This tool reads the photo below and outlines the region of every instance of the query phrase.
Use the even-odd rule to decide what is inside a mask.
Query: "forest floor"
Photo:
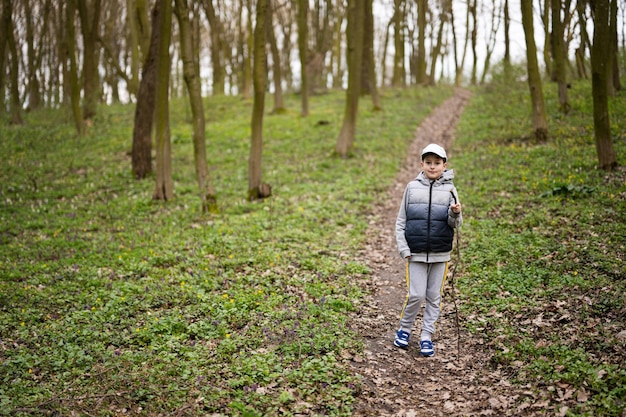
[[[457,316],[455,312],[455,290],[448,275],[442,306],[442,313],[437,325],[437,332],[434,336],[435,356],[426,358],[420,356],[418,340],[412,339],[407,351],[394,347],[393,341],[406,291],[404,276],[405,264],[396,251],[394,230],[398,207],[405,185],[419,173],[420,150],[430,142],[439,143],[449,151],[454,140],[455,126],[470,96],[469,91],[458,89],[454,96],[443,103],[418,127],[404,165],[380,205],[374,208],[369,227],[365,251],[372,274],[370,299],[365,302],[352,323],[353,328],[364,340],[364,356],[351,358],[355,371],[363,377],[364,387],[355,406],[355,416],[398,416],[403,417],[444,416],[519,415],[532,415],[541,409],[522,410],[513,406],[514,400],[531,393],[527,391],[521,393],[490,365],[487,353],[481,346],[482,340],[457,328]],[[454,270],[458,255],[455,249],[449,270]],[[421,313],[417,318],[414,330],[419,331]],[[454,159],[453,151],[448,154]]]

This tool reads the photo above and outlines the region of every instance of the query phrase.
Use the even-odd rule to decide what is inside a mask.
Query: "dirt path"
[[[372,286],[373,294],[366,307],[362,308],[353,325],[365,342],[364,357],[353,357],[354,370],[364,378],[365,386],[355,406],[355,416],[402,416],[406,417],[439,416],[514,415],[511,405],[520,395],[511,392],[511,387],[499,373],[492,370],[487,356],[481,348],[481,340],[461,333],[461,352],[457,355],[457,332],[451,283],[447,283],[442,306],[442,314],[437,324],[437,332],[434,337],[436,353],[433,358],[420,357],[418,346],[414,340],[407,351],[394,347],[392,342],[397,329],[400,312],[405,295],[404,262],[397,253],[394,232],[396,215],[405,185],[418,174],[421,149],[431,141],[445,146],[454,169],[452,144],[456,124],[470,95],[466,90],[457,90],[454,96],[439,106],[418,128],[403,168],[390,188],[382,206],[376,208],[370,223],[366,252],[373,279],[368,285]],[[459,190],[462,199],[463,191]]]

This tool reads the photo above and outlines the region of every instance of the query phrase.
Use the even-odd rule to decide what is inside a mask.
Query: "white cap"
[[[426,154],[434,154],[440,157],[445,161],[447,160],[447,156],[445,151],[444,148],[436,144],[428,144],[423,150],[421,155],[423,159]]]

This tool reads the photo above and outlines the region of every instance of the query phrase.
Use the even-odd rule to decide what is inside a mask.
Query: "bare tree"
[[[214,95],[223,95],[225,87],[224,61],[224,50],[225,46],[224,35],[224,26],[216,11],[213,0],[203,0],[203,4],[210,28],[210,50],[212,70],[212,90]]]
[[[194,50],[192,31],[189,14],[188,0],[175,0],[176,7],[175,11],[179,24],[179,36],[181,47],[181,56],[183,63],[183,75],[189,96],[192,115],[193,133],[194,157],[195,168],[201,201],[202,212],[216,212],[217,208],[215,191],[209,173],[206,156],[205,120],[201,89],[200,76],[198,70],[198,62],[199,58]]]
[[[343,159],[347,158],[353,147],[355,137],[361,79],[360,81],[363,50],[364,10],[363,4],[364,0],[348,0],[348,26],[347,30],[348,44],[348,87],[346,91],[346,100],[342,127],[336,142],[336,151]]]
[[[83,90],[83,118],[90,121],[95,116],[101,89],[99,81],[99,53],[100,49],[96,46],[99,39],[99,35],[101,8],[101,0],[93,0],[93,3],[83,0],[77,1],[80,19],[83,42],[83,66],[82,70]]]
[[[132,152],[132,171],[136,179],[142,179],[149,175],[152,171],[152,134],[155,106],[156,72],[156,63],[161,32],[160,28],[161,20],[161,1],[156,1],[151,14],[152,27],[150,41],[145,61],[143,65],[141,80],[140,82],[135,110]]]
[[[561,0],[551,0],[552,32],[552,48],[554,57],[555,79],[558,85],[559,109],[562,114],[569,114],[570,106],[568,98],[566,73],[567,67],[567,58],[564,43],[564,24],[561,15],[562,7]],[[569,10],[569,1],[566,1],[566,10]]]
[[[245,31],[244,28],[243,23],[240,23],[240,40],[242,47],[242,52],[241,56],[242,62],[242,72],[241,93],[243,98],[247,100],[251,97],[251,92],[253,80],[252,79],[252,64],[253,44],[254,38],[252,35],[253,30],[252,25],[253,25],[252,20],[253,13],[252,0],[241,0],[244,1],[247,12]]]
[[[618,55],[619,55],[618,44],[618,30],[617,13],[618,7],[617,0],[611,0],[610,5],[610,19],[609,17],[610,25],[610,62],[608,76],[609,95],[614,96],[616,91],[621,91],[621,82],[620,77]]]
[[[609,110],[608,105],[608,67],[613,63],[609,60],[610,54],[610,11],[609,0],[599,0],[594,2],[595,10],[593,42],[591,55],[592,73],[592,86],[595,142],[600,169],[611,170],[618,165],[611,135]]]
[[[365,3],[363,39],[363,59],[361,81],[361,94],[371,94],[374,110],[381,110],[381,105],[376,82],[376,69],[374,57],[374,31],[373,4],[373,0],[364,0]]]
[[[394,35],[394,48],[393,69],[391,85],[395,87],[400,87],[406,85],[406,71],[404,63],[405,53],[404,45],[405,41],[404,33],[406,12],[405,13],[406,4],[406,0],[394,0],[394,13],[392,19],[393,19]]]
[[[527,49],[526,53],[527,57],[528,82],[531,98],[532,112],[533,130],[535,139],[539,141],[545,141],[548,136],[548,132],[541,78],[538,64],[536,47],[534,37],[534,29],[532,7],[532,3],[528,1],[521,1],[521,7],[522,21]]]
[[[285,82],[288,91],[295,91],[293,74],[291,69],[292,49],[292,42],[291,42],[294,23],[292,22],[297,21],[295,15],[295,11],[291,1],[289,2],[283,7],[274,8],[275,16],[277,19],[278,27],[282,29],[282,39],[281,48],[279,48],[280,54],[281,68],[282,78]]]
[[[14,30],[12,0],[4,0],[2,9],[4,33],[0,42],[2,45],[3,55],[2,60],[6,59],[6,51],[5,47],[8,48],[9,66],[9,79],[10,99],[9,103],[10,115],[10,122],[13,124],[22,124],[23,120],[21,116],[21,102],[19,90],[19,57]],[[3,65],[0,69],[3,73],[6,69]],[[4,100],[2,105],[4,108]]]
[[[431,67],[429,75],[429,85],[435,85],[436,75],[436,66],[440,56],[443,45],[443,38],[444,28],[446,25],[448,19],[447,8],[443,3],[439,15],[439,27],[438,25],[436,40],[434,40],[434,45],[432,49],[431,58]]]
[[[155,191],[153,196],[154,200],[171,200],[174,195],[174,191],[172,175],[170,130],[169,119],[169,95],[170,73],[170,59],[169,50],[171,38],[172,14],[172,0],[157,0],[160,4],[159,21],[159,38],[156,59],[155,109],[154,113],[156,153],[156,174]]]
[[[244,5],[243,0],[238,0],[233,2],[229,11],[233,13],[229,20],[224,21],[224,25],[229,28],[225,30],[226,35],[225,56],[227,62],[226,66],[231,70],[226,73],[227,82],[230,87],[230,94],[239,94],[245,97],[242,90],[243,86],[243,56],[247,53],[246,49],[247,47],[246,40],[248,37],[243,25],[243,13]]]
[[[477,6],[478,0],[468,0],[468,5],[469,13],[471,17],[472,21],[471,40],[471,47],[473,58],[472,64],[471,77],[470,81],[473,86],[477,83],[477,63],[478,59],[477,54],[477,45],[478,27],[477,29],[478,21]]]
[[[345,71],[345,68],[343,64],[343,59],[344,55],[342,46],[344,37],[342,26],[345,19],[345,11],[342,6],[343,2],[336,5],[335,22],[332,32],[333,36],[333,44],[331,56],[332,80],[332,88],[337,89],[341,88],[342,86],[343,75]],[[384,72],[384,58],[382,66]],[[383,81],[384,79],[384,73],[383,75]]]
[[[127,86],[129,94],[135,97],[137,96],[139,87],[139,74],[141,70],[141,63],[145,61],[149,47],[149,40],[151,37],[149,30],[147,18],[148,13],[147,8],[147,0],[126,0],[126,6],[127,46],[127,52],[130,62],[130,76],[127,77]]]
[[[551,0],[539,0],[540,12],[542,19],[544,34],[543,53],[543,57],[545,72],[549,77],[553,77],[551,48],[552,42],[552,33],[550,29],[551,4]]]
[[[6,113],[5,101],[6,75],[6,70],[8,41],[10,34],[10,29],[12,28],[11,4],[11,0],[3,0],[1,5],[0,18],[1,25],[0,26],[0,114]]]
[[[487,76],[490,69],[491,62],[491,58],[496,46],[497,37],[502,19],[502,9],[497,5],[495,0],[492,0],[492,7],[491,20],[491,29],[486,40],[485,48],[486,50],[486,54],[482,73],[480,83],[484,84]]]
[[[282,78],[282,73],[281,56],[274,30],[273,23],[274,19],[273,19],[275,3],[270,0],[268,0],[268,16],[267,37],[271,52],[272,60],[272,69],[274,89],[274,106],[272,110],[272,114],[284,113],[286,110],[283,97]]]
[[[297,16],[298,46],[300,63],[301,97],[301,115],[305,117],[309,115],[309,104],[308,100],[309,92],[309,83],[307,71],[308,51],[308,0],[297,0]]]
[[[309,31],[310,46],[307,57],[307,73],[309,94],[313,94],[326,91],[327,89],[327,79],[328,67],[325,65],[326,57],[332,46],[334,17],[335,11],[334,0],[313,0],[313,7],[310,11],[310,33]]]
[[[70,103],[77,132],[80,136],[85,135],[85,125],[83,119],[83,113],[80,104],[80,90],[77,63],[76,60],[76,38],[74,26],[76,11],[76,0],[68,0],[66,6],[66,34],[65,45],[69,60],[69,64],[68,73],[64,74],[68,81]]]
[[[503,63],[505,72],[508,78],[509,73],[511,68],[510,39],[510,26],[511,20],[509,10],[509,1],[505,0],[503,5],[504,21],[505,52],[504,50]]]
[[[56,14],[54,22],[56,37],[56,42],[58,50],[58,59],[51,69],[51,78],[56,83],[53,87],[55,96],[55,102],[67,106],[70,100],[69,95],[69,77],[66,75],[69,74],[69,52],[67,44],[67,18],[68,16],[67,9],[69,2],[66,2],[65,7],[59,7]]]
[[[38,109],[42,105],[41,94],[41,89],[38,72],[41,66],[44,48],[40,47],[44,44],[43,39],[47,33],[50,19],[50,12],[52,11],[51,0],[45,0],[45,2],[35,4],[38,20],[36,26],[34,21],[33,4],[29,1],[24,1],[26,28],[27,65],[28,87],[28,110]],[[35,33],[38,28],[40,33]]]
[[[585,63],[585,57],[587,48],[590,47],[590,42],[585,23],[588,19],[586,13],[585,1],[577,0],[576,7],[579,24],[579,31],[581,39],[579,47],[575,51],[576,66],[578,78],[588,79],[587,70]]]
[[[390,36],[391,28],[394,22],[393,17],[388,23],[386,27],[385,34],[382,42],[383,46],[380,57],[381,65],[382,69],[381,74],[381,78],[383,86],[387,84],[387,68],[386,59],[388,54],[389,40]]]
[[[455,71],[455,86],[460,86],[461,84],[467,51],[470,31],[470,13],[469,4],[466,8],[465,18],[466,26],[465,24],[466,29],[462,54],[461,58],[458,57],[458,42],[456,33],[455,16],[452,5],[452,0],[450,3],[450,15],[453,38],[453,44]]]
[[[251,145],[248,169],[248,197],[250,201],[254,200],[261,199],[271,196],[271,187],[267,184],[262,183],[262,157],[263,135],[263,122],[267,69],[265,48],[266,44],[268,9],[268,0],[258,0],[256,10],[256,22],[254,32],[253,84],[254,90],[253,108],[251,122]]]
[[[420,85],[426,84],[428,81],[426,70],[427,66],[426,59],[426,32],[427,20],[428,0],[417,0],[417,21],[418,41],[416,67],[416,83]]]

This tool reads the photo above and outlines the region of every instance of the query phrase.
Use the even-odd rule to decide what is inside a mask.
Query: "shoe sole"
[[[408,343],[407,345],[403,345],[399,344],[395,341],[394,342],[394,346],[398,347],[402,349],[408,349]]]
[[[434,347],[429,348],[431,349],[425,348],[427,349],[420,349],[420,355],[424,357],[429,357],[434,355],[435,351],[434,352]],[[435,344],[431,344],[431,346],[433,345]]]

